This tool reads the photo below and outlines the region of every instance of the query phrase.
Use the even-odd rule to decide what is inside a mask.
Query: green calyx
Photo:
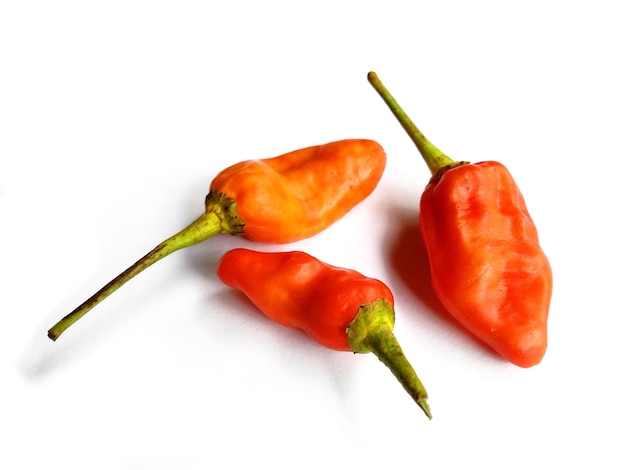
[[[59,321],[48,331],[48,337],[54,341],[68,328],[103,300],[135,276],[158,261],[178,250],[201,242],[221,233],[237,235],[243,234],[244,223],[237,213],[236,202],[219,191],[211,190],[207,196],[205,202],[206,212],[181,231],[164,241],[108,283],[74,310]]]
[[[386,300],[382,298],[375,301],[362,305],[357,312],[352,322],[347,326],[346,331],[348,342],[352,350],[356,353],[373,353],[388,367],[412,398],[431,420],[432,417],[428,403],[428,395],[420,379],[404,354],[393,332],[395,313],[391,304]]]
[[[445,154],[429,141],[414,123],[383,84],[375,72],[368,72],[368,80],[373,87],[378,93],[415,144],[426,163],[434,179],[438,179],[444,171],[467,162],[456,162]]]
[[[243,235],[245,223],[240,217],[237,208],[236,201],[220,191],[211,188],[205,199],[205,215],[211,213],[216,215],[219,219],[221,229],[219,233],[235,235]]]

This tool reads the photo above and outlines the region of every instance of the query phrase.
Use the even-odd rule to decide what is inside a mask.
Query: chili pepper
[[[243,161],[224,169],[213,179],[205,202],[206,212],[180,232],[167,239],[107,284],[73,311],[58,322],[48,331],[48,336],[53,340],[100,302],[132,278],[159,260],[178,250],[201,242],[219,234],[242,235],[253,241],[283,244],[310,237],[320,232],[338,220],[369,195],[377,186],[386,165],[386,156],[382,147],[374,140],[348,139],[296,150],[273,158]]]
[[[445,308],[468,330],[509,361],[521,367],[530,367],[539,363],[545,355],[547,344],[547,326],[553,281],[550,263],[540,245],[536,226],[528,211],[523,195],[509,171],[500,162],[486,161],[473,164],[454,161],[432,144],[419,130],[385,87],[374,72],[369,72],[368,79],[417,146],[433,176],[421,196],[419,220],[421,232],[429,259],[433,289]]]
[[[217,276],[227,285],[243,292],[267,317],[284,326],[298,328],[304,331],[318,343],[330,349],[360,353],[372,352],[388,367],[427,416],[431,419],[426,390],[404,354],[393,333],[395,317],[393,295],[389,288],[381,281],[367,277],[353,270],[331,266],[306,253],[299,251],[266,253],[237,247],[223,255],[218,264]]]

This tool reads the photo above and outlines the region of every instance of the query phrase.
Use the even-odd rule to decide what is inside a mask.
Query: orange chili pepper
[[[348,139],[298,150],[273,158],[243,161],[223,170],[213,180],[205,201],[206,211],[186,228],[164,241],[102,288],[77,308],[54,325],[48,332],[48,336],[53,340],[100,302],[132,278],[159,260],[178,250],[201,242],[219,234],[243,235],[250,240],[273,243],[286,243],[310,237],[322,231],[342,217],[375,189],[383,173],[386,163],[386,156],[382,147],[374,140]]]
[[[355,271],[329,265],[301,251],[265,253],[242,248],[236,248],[226,253],[218,263],[217,276],[227,285],[243,292],[267,317],[284,326],[302,329],[320,344],[331,349],[359,353],[372,352],[388,367],[427,416],[431,419],[426,390],[404,354],[393,333],[395,317],[393,296],[389,288],[381,281],[367,277]]]
[[[467,329],[509,361],[521,367],[530,367],[539,363],[545,355],[547,344],[547,324],[553,281],[550,264],[539,243],[537,230],[518,187],[508,170],[501,163],[489,161],[472,164],[452,160],[425,138],[383,85],[375,73],[370,72],[368,79],[415,143],[432,173],[432,177],[421,198],[420,207],[420,229],[429,258],[433,289],[446,309]]]

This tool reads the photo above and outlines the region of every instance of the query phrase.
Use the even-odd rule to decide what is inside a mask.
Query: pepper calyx
[[[438,169],[431,177],[429,181],[429,185],[432,184],[436,184],[440,180],[444,173],[454,168],[470,164],[470,162],[466,161],[459,161],[445,166]]]
[[[238,213],[236,201],[217,189],[211,189],[205,199],[205,203],[206,213],[213,213],[220,219],[220,233],[235,235],[240,235],[244,233],[245,222],[241,218]]]
[[[395,320],[395,311],[390,302],[383,297],[374,301],[360,306],[353,320],[346,326],[346,334],[349,346],[356,353],[365,353],[372,352],[382,362],[386,365],[429,419],[433,419],[428,403],[428,395],[420,379],[404,354],[393,332]]]

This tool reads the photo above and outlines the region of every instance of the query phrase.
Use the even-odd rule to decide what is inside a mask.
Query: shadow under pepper
[[[320,232],[338,220],[373,192],[382,176],[386,163],[385,151],[377,142],[365,139],[346,139],[322,145],[304,148],[271,158],[243,161],[224,169],[213,179],[205,203],[205,213],[180,232],[162,242],[54,325],[48,332],[48,337],[54,341],[68,328],[99,303],[128,281],[156,262],[178,250],[199,243],[219,234],[241,235],[251,240],[272,243],[287,243],[310,237]]]
[[[227,252],[218,262],[217,275],[227,285],[244,293],[267,317],[284,326],[302,329],[318,343],[330,349],[360,353],[372,352],[387,366],[426,415],[431,418],[426,390],[404,354],[393,333],[395,318],[393,295],[389,288],[381,281],[367,277],[353,270],[329,265],[301,251],[267,253],[241,248],[237,248]]]
[[[550,264],[540,245],[536,227],[528,211],[522,194],[510,173],[500,162],[488,161],[473,164],[454,161],[438,149],[425,137],[391,95],[374,72],[369,72],[368,79],[414,142],[431,171],[432,177],[421,197],[419,218],[421,233],[428,253],[433,289],[450,314],[468,330],[509,361],[521,367],[530,367],[539,363],[547,350],[547,323],[553,282]]]

